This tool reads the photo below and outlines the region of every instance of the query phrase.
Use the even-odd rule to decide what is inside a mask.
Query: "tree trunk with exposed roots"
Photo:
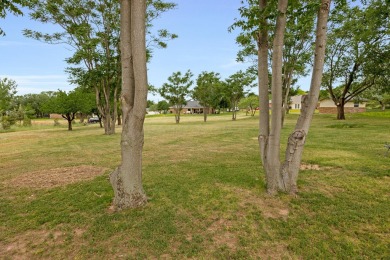
[[[122,92],[121,97],[122,107],[123,127],[121,141],[121,150],[122,160],[121,164],[115,171],[110,174],[110,182],[113,187],[115,195],[113,202],[114,207],[118,210],[140,207],[147,203],[147,198],[143,189],[142,182],[142,153],[144,141],[144,132],[143,128],[147,101],[147,81],[146,58],[145,29],[146,0],[121,0],[121,51],[122,73]]]

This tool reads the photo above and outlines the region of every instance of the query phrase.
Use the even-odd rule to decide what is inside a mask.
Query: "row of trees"
[[[203,71],[196,79],[196,85],[192,91],[190,87],[194,84],[192,71],[188,70],[186,73],[177,72],[173,73],[168,79],[168,83],[164,83],[162,87],[157,90],[162,97],[164,97],[173,108],[175,112],[175,119],[176,123],[180,123],[180,118],[181,112],[186,103],[189,96],[198,101],[203,106],[204,122],[207,122],[207,116],[211,108],[217,109],[229,107],[233,112],[232,119],[235,120],[239,101],[245,96],[246,92],[254,86],[255,75],[249,71],[246,72],[240,71],[232,75],[226,79],[222,81],[219,73]]]
[[[72,130],[72,123],[78,113],[83,121],[85,116],[90,115],[94,113],[98,113],[93,92],[87,92],[80,88],[76,88],[76,89],[67,93],[61,90],[54,92],[55,91],[42,92],[39,94],[27,94],[23,96],[16,96],[16,90],[17,86],[16,82],[7,78],[0,79],[0,110],[1,124],[2,128],[6,129],[17,121],[23,122],[24,127],[30,125],[32,118],[41,118],[50,114],[53,113],[61,114],[63,118],[68,121],[68,130]]]

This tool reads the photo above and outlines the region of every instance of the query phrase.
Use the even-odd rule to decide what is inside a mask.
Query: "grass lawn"
[[[334,115],[315,115],[305,148],[299,180],[299,193],[295,198],[284,194],[272,198],[265,194],[264,175],[260,163],[257,140],[258,130],[258,116],[252,117],[240,114],[237,121],[232,121],[229,114],[210,116],[207,123],[203,123],[203,115],[183,115],[180,125],[175,124],[172,116],[155,116],[146,118],[145,126],[144,169],[144,187],[149,199],[147,206],[141,209],[112,213],[109,208],[114,195],[107,176],[120,162],[120,134],[105,136],[98,125],[77,126],[70,132],[64,127],[55,127],[43,120],[27,129],[14,129],[10,132],[0,133],[0,259],[141,259],[145,258],[180,259],[186,258],[207,259],[390,259],[390,154],[386,156],[385,143],[390,141],[390,112],[361,114],[347,115],[347,121],[336,121]],[[298,115],[287,115],[283,138],[283,148]]]

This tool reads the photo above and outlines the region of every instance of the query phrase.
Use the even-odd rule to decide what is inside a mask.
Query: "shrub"
[[[54,126],[60,126],[61,125],[58,118],[54,119]]]

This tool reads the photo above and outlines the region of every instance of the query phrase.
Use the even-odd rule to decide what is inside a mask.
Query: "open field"
[[[114,213],[109,209],[113,194],[107,176],[120,162],[120,134],[105,136],[97,124],[85,126],[75,126],[71,133],[63,127],[54,127],[49,123],[0,134],[0,259],[141,259],[145,258],[162,259],[257,259],[390,259],[390,154],[386,156],[385,143],[390,141],[390,112],[347,115],[347,121],[337,122],[334,115],[315,115],[305,148],[299,182],[299,193],[297,197],[285,195],[270,197],[266,196],[257,143],[258,117],[239,115],[238,121],[231,121],[230,115],[210,116],[208,123],[203,123],[203,115],[185,115],[177,126],[171,116],[155,116],[145,119],[144,186],[150,202],[142,209]],[[283,137],[285,142],[298,116],[294,114],[287,116]]]

